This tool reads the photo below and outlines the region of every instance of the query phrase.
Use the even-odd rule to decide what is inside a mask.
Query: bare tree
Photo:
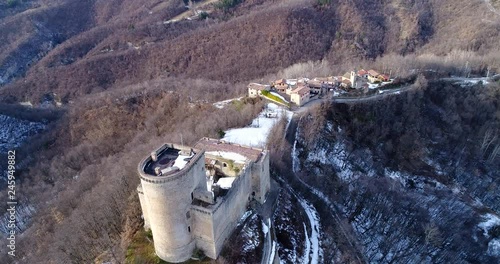
[[[498,141],[499,136],[498,129],[489,128],[485,133],[482,142],[481,146],[481,150],[483,155],[483,157],[487,155],[487,160],[489,161],[493,161],[500,153],[500,145]],[[491,151],[488,156],[487,152],[491,149]]]

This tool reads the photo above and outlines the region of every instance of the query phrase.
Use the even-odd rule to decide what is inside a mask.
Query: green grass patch
[[[151,231],[139,230],[135,235],[132,241],[127,250],[126,255],[125,263],[130,264],[169,264],[169,262],[164,261],[158,257],[155,253],[152,235]],[[196,249],[193,255],[194,258],[198,258],[199,260],[191,259],[182,263],[186,264],[206,264],[211,263],[211,260],[205,256],[201,250]]]
[[[147,264],[158,264],[167,263],[159,258],[155,253],[151,231],[140,230],[136,233],[132,241],[127,250],[126,255],[125,263],[130,264],[138,264],[142,263]]]
[[[237,175],[240,173],[242,165],[237,165],[233,160],[221,158],[219,157],[218,159],[222,162],[226,163],[229,170],[235,172],[236,176]]]
[[[233,100],[231,103],[234,108],[238,111],[241,111],[246,103],[240,100]]]
[[[261,92],[262,96],[263,96],[275,101],[287,106],[289,106],[289,103],[285,101],[279,97],[271,93],[270,91],[262,90]]]

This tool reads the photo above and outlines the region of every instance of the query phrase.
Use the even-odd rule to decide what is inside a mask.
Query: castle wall
[[[215,166],[223,173],[228,176],[235,177],[239,175],[241,170],[244,165],[244,164],[234,162],[230,160],[227,160],[219,156],[205,153],[205,157],[215,160]],[[223,165],[225,164],[226,166]]]
[[[196,246],[204,251],[205,255],[215,260],[220,253],[224,244],[225,240],[229,237],[236,226],[239,220],[246,210],[249,200],[251,189],[251,170],[246,168],[242,173],[233,183],[232,187],[225,196],[219,198],[216,204],[210,207],[210,209],[197,206],[192,206],[191,210],[195,227]]]
[[[269,162],[269,157],[268,152],[264,151],[261,158],[252,166],[252,174],[251,178],[252,193],[255,193],[254,198],[261,203],[265,203],[264,202],[266,198],[266,195],[270,189],[270,185]]]
[[[192,222],[194,227],[193,232],[194,237],[196,241],[196,247],[204,252],[205,255],[215,260],[217,257],[214,241],[214,234],[213,219],[212,210],[198,206],[191,206],[191,214],[193,218]]]
[[[191,227],[192,223],[192,218],[189,213],[194,190],[197,188],[206,188],[206,184],[203,152],[199,151],[191,160],[184,169],[175,173],[164,176],[152,176],[144,174],[140,164],[139,169],[144,196],[145,206],[148,216],[150,225],[154,240],[155,253],[162,259],[169,262],[183,262],[190,258],[195,247],[195,242],[193,238]],[[182,150],[185,148],[178,146],[171,146]]]
[[[229,237],[236,226],[239,220],[246,210],[248,204],[251,191],[251,171],[249,167],[248,169],[243,170],[241,175],[234,181],[232,186],[228,193],[223,198],[224,200],[221,206],[215,210],[213,214],[214,236],[216,255],[219,255],[222,249],[225,240]]]
[[[145,230],[149,230],[150,229],[150,225],[148,211],[146,204],[142,187],[142,184],[140,183],[137,188],[139,199],[142,210],[144,222],[144,226]]]
[[[195,248],[201,249],[208,257],[216,259],[220,253],[225,242],[232,233],[246,210],[251,197],[263,204],[270,189],[269,158],[267,151],[262,151],[259,159],[255,162],[250,161],[242,167],[238,164],[238,170],[234,170],[235,166],[227,166],[226,169],[232,169],[234,173],[239,174],[226,194],[213,200],[213,193],[207,191],[205,165],[205,152],[197,150],[195,155],[182,170],[160,176],[151,175],[144,173],[144,168],[151,160],[150,156],[139,164],[139,171],[141,182],[137,189],[144,217],[146,229],[150,228],[153,234],[155,253],[162,259],[169,262],[183,262],[190,258]],[[190,153],[191,148],[168,144],[157,150],[157,154],[167,147],[178,149],[186,153]],[[256,154],[252,160],[258,159]]]

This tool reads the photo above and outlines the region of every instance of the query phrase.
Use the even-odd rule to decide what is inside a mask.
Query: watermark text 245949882
[[[8,194],[7,199],[7,211],[8,215],[7,230],[8,230],[7,239],[8,240],[7,247],[9,248],[8,255],[15,256],[16,238],[16,205],[17,207],[16,190],[15,176],[16,166],[16,154],[15,150],[10,150],[7,154],[7,190]]]

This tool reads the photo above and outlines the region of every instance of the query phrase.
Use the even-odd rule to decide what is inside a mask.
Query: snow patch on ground
[[[291,156],[292,158],[292,171],[295,173],[299,171],[300,169],[300,160],[298,156],[297,145],[297,138],[299,134],[299,127],[297,127],[294,144],[293,144]]]
[[[240,98],[236,98],[220,101],[212,104],[217,108],[220,109],[222,109],[226,106],[234,101],[238,101],[242,99],[244,97],[238,97]]]
[[[444,171],[441,165],[437,162],[436,162],[429,157],[424,157],[423,161],[430,166],[434,168],[436,173],[440,175],[443,175],[444,173]]]
[[[192,156],[184,155],[179,155],[175,161],[173,165],[174,167],[178,167],[179,169],[183,169],[187,163],[189,158],[193,157]]]
[[[386,168],[387,169],[384,169],[385,176],[390,178],[396,181],[402,183],[400,184],[405,185],[405,180],[403,176],[402,176],[400,172],[396,171],[392,171]]]
[[[323,148],[317,149],[316,151],[308,153],[307,162],[318,162],[325,165],[333,165],[337,170],[337,174],[342,180],[346,181],[355,179],[358,177],[353,173],[353,169],[351,165],[345,161],[348,160],[348,153],[346,150],[346,146],[340,142],[336,142],[332,150]]]
[[[247,253],[256,250],[256,249],[260,244],[260,236],[258,232],[259,231],[255,229],[256,226],[251,224],[257,220],[257,215],[253,214],[249,220],[245,225],[242,230],[242,237],[247,242],[243,245],[242,250],[243,253]]]
[[[273,240],[271,251],[271,254],[269,260],[269,264],[273,264],[274,262],[275,255],[276,251],[276,241]]]
[[[223,177],[218,180],[216,184],[220,186],[220,188],[225,189],[229,189],[231,188],[234,181],[235,181],[236,177]]]
[[[492,239],[488,244],[487,254],[491,256],[499,257],[500,255],[500,239]]]
[[[4,153],[9,150],[17,148],[25,141],[30,137],[38,133],[47,127],[41,123],[27,121],[0,114],[0,151]]]
[[[266,226],[266,223],[262,222],[262,228],[264,235],[267,235],[268,231],[269,233],[270,219],[268,219],[268,222]]]
[[[287,119],[290,120],[293,113],[273,103],[269,103],[267,106],[267,109],[263,110],[252,122],[250,126],[242,128],[231,129],[225,132],[225,136],[222,140],[233,143],[254,147],[264,148],[266,144],[268,135],[269,135],[270,131],[275,124],[279,122],[279,121],[282,116],[286,116]],[[267,118],[266,113],[271,111],[275,112],[278,116],[275,118]]]
[[[240,154],[232,152],[216,151],[212,151],[210,152],[206,152],[206,154],[220,157],[224,159],[226,159],[234,161],[234,162],[244,164],[248,159],[244,156]]]
[[[319,216],[315,208],[305,200],[299,197],[298,198],[301,205],[304,209],[308,217],[310,223],[311,229],[311,233],[309,237],[306,226],[304,225],[306,237],[306,247],[303,259],[303,263],[319,263],[323,256],[323,252],[320,246],[320,227],[321,229],[320,223]]]
[[[26,201],[22,201],[22,203],[19,203],[16,207],[16,216],[15,229],[17,233],[21,233],[26,230],[32,218],[36,211],[33,205],[32,205]],[[0,216],[0,238],[3,234],[7,234],[12,230],[7,228],[8,226],[10,216],[10,212],[6,212]]]
[[[416,189],[423,190],[426,185],[431,185],[437,189],[449,189],[447,186],[433,179],[422,177],[424,176],[413,175],[406,173],[398,171],[393,171],[385,167],[384,172],[385,176],[390,178],[399,183],[403,186],[405,186],[411,183]],[[450,189],[451,191],[456,193],[460,193],[460,190],[457,190],[456,187]]]
[[[213,180],[214,182],[213,176],[209,176],[209,178],[207,180],[207,185],[206,183],[207,187],[207,190],[211,192],[212,190]]]
[[[333,122],[329,121],[327,121],[326,126],[327,131],[331,133],[332,132],[333,132],[334,125]]]
[[[484,221],[479,224],[478,226],[482,229],[485,236],[488,237],[489,237],[488,231],[493,227],[495,226],[499,226],[500,224],[500,218],[497,216],[489,213],[482,216]]]
[[[311,250],[311,242],[309,239],[307,228],[304,222],[303,224],[305,236],[305,246],[304,255],[302,259],[302,263],[309,263],[309,254]]]
[[[246,221],[245,220],[252,214],[252,211],[246,211],[243,215],[238,222],[238,225],[242,225],[240,224]]]
[[[442,78],[442,80],[450,81],[454,81],[454,84],[458,84],[464,87],[472,86],[477,84],[480,82],[485,85],[489,83],[489,79],[485,77],[475,78],[456,77],[452,77],[450,78]]]

